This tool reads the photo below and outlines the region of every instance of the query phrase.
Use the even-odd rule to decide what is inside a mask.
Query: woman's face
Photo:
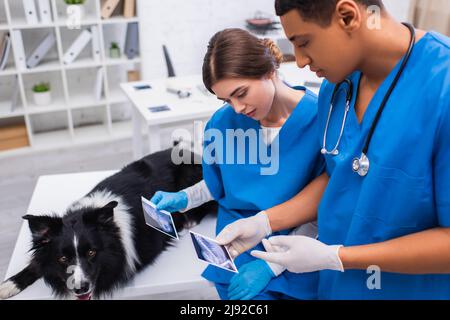
[[[218,99],[230,104],[236,113],[242,114],[259,121],[267,117],[271,109],[275,95],[275,88],[272,77],[268,76],[261,79],[249,79],[241,78],[220,80],[213,85],[212,88]]]

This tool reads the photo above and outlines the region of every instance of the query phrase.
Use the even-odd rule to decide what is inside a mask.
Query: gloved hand
[[[256,296],[267,286],[269,282],[275,275],[267,263],[263,260],[258,259],[248,263],[239,268],[239,273],[232,277],[228,290],[228,296],[230,300],[250,300]]]
[[[327,245],[315,239],[303,236],[275,236],[268,239],[264,239],[263,244],[268,252],[258,251],[255,250],[251,252],[252,256],[263,260],[281,265],[286,267],[288,271],[296,273],[305,273],[328,269],[344,272],[344,268],[338,254],[341,245]]]
[[[240,254],[256,246],[264,238],[272,233],[272,232],[267,214],[263,211],[254,216],[238,220],[226,226],[219,234],[216,239],[219,244],[227,246],[229,250],[230,255],[234,258]]]
[[[171,193],[169,192],[157,191],[151,199],[150,201],[155,204],[158,210],[165,210],[171,213],[174,212],[179,211],[187,207],[188,201],[187,194],[183,191]]]

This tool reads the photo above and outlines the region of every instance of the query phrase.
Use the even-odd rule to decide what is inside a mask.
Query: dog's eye
[[[94,250],[89,250],[88,253],[88,257],[92,258],[95,257],[96,253],[96,251]]]
[[[63,264],[67,263],[68,260],[66,256],[63,256],[59,258],[58,261]]]

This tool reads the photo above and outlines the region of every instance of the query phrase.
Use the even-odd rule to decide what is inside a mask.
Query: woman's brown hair
[[[224,79],[240,78],[259,79],[273,72],[278,69],[283,59],[283,55],[280,50],[272,40],[268,39],[260,39],[245,30],[234,28],[232,29],[226,29],[215,34],[210,40],[203,64],[203,81],[205,86],[210,92],[214,93],[211,88],[217,82]]]

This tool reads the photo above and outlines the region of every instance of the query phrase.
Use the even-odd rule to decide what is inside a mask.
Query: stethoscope
[[[339,146],[342,138],[345,125],[353,96],[353,83],[348,79],[346,79],[337,85],[334,90],[332,95],[330,107],[324,132],[323,145],[321,152],[324,155],[330,155],[335,156],[339,155]],[[411,35],[411,39],[409,47],[399,71],[384,98],[372,124],[361,155],[359,158],[354,158],[352,162],[352,168],[353,172],[357,173],[362,177],[364,177],[369,173],[370,163],[368,156],[367,156],[371,140],[382,113],[405,68],[407,63],[411,56],[415,44],[416,36],[414,27],[408,23],[403,23],[410,31]],[[344,84],[347,85],[345,110],[341,127],[337,142],[332,150],[328,150],[326,147],[328,129],[331,116],[333,111],[335,98],[337,94]]]

